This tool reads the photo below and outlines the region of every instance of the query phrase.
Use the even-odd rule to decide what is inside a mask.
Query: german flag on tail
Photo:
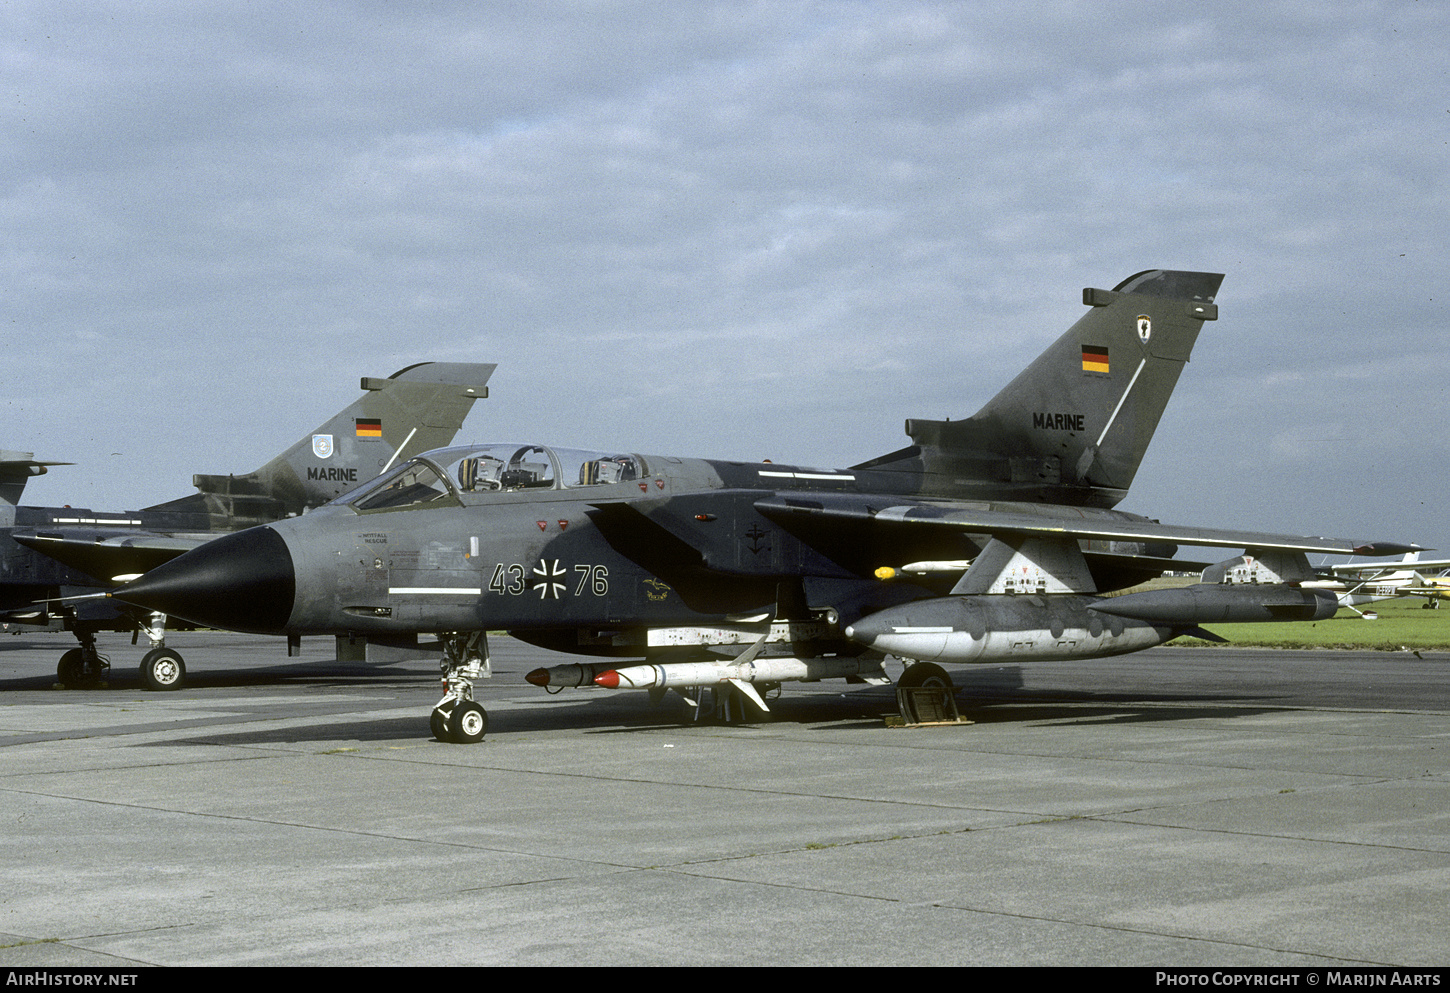
[[[377,418],[355,418],[355,425],[356,438],[376,438],[380,439],[383,437],[381,419]]]
[[[1110,370],[1109,359],[1109,352],[1107,346],[1097,346],[1083,345],[1082,350],[1082,368],[1084,372],[1108,374]]]

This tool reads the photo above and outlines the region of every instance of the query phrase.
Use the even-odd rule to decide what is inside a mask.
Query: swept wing
[[[1163,524],[1119,512],[1080,507],[986,504],[958,504],[948,501],[897,503],[853,495],[813,494],[808,497],[778,494],[755,502],[756,509],[829,555],[831,548],[848,544],[873,526],[895,526],[946,533],[1071,538],[1076,540],[1209,546],[1309,553],[1381,555],[1420,550],[1411,544],[1293,535]]]

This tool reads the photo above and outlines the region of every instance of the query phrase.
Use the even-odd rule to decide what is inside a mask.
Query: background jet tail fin
[[[1112,507],[1125,496],[1204,322],[1218,317],[1213,301],[1223,277],[1219,274],[1149,269],[1122,282],[1114,290],[1084,289],[1084,303],[1091,309],[973,417],[960,421],[908,420],[907,429],[920,457],[925,492],[970,492],[973,483],[990,483],[994,492],[1018,499]]]
[[[50,466],[73,464],[71,463],[35,460],[33,453],[0,450],[0,506],[17,506],[25,486],[30,478],[45,474]]]
[[[204,513],[228,519],[218,526],[235,529],[298,515],[370,480],[386,468],[428,450],[450,445],[475,401],[488,395],[486,384],[497,364],[467,363],[422,363],[407,367],[387,378],[363,377],[361,397],[257,471],[243,475],[195,475],[192,482],[201,493],[147,509]]]

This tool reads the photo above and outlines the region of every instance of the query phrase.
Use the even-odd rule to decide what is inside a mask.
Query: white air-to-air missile
[[[739,683],[755,684],[842,678],[854,676],[886,678],[880,660],[875,658],[826,658],[768,657],[746,661],[643,664],[612,669],[595,676],[593,683],[608,688],[648,689]]]
[[[600,687],[655,690],[705,687],[729,684],[749,698],[763,711],[769,711],[759,689],[785,682],[854,677],[877,683],[889,683],[878,656],[866,658],[813,658],[779,657],[755,658],[724,662],[685,662],[635,665],[609,670],[595,677],[593,682]]]

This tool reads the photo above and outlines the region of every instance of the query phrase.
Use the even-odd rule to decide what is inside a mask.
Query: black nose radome
[[[282,537],[272,527],[262,526],[220,537],[163,564],[112,593],[115,598],[210,627],[252,633],[282,633],[292,612],[295,593],[295,575],[292,557]]]

